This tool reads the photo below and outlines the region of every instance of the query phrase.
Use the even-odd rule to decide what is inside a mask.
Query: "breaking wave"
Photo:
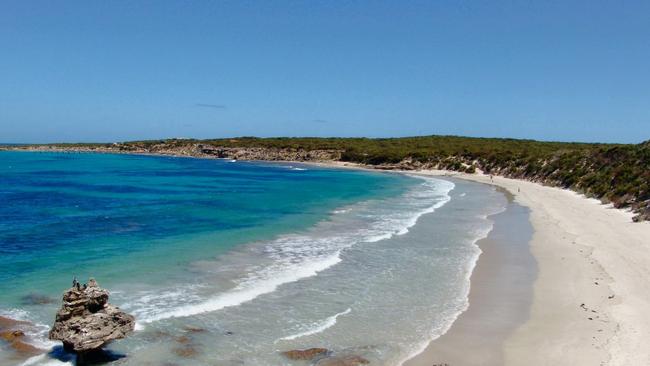
[[[342,312],[336,314],[321,321],[316,322],[309,325],[306,330],[279,339],[278,341],[285,340],[292,340],[303,337],[320,333],[333,326],[337,323],[337,318],[341,316],[349,314],[351,312],[351,308],[349,308]]]
[[[426,177],[418,177],[421,181],[401,196],[379,201],[375,200],[363,202],[335,210],[329,220],[318,224],[305,234],[288,234],[267,242],[251,244],[219,258],[215,266],[223,266],[241,263],[241,269],[233,271],[239,274],[233,279],[234,285],[229,289],[221,290],[207,298],[196,288],[170,289],[165,293],[143,294],[136,300],[123,306],[133,312],[139,320],[138,329],[142,329],[142,325],[166,319],[191,316],[240,305],[261,296],[275,291],[279,286],[311,277],[341,262],[341,252],[359,243],[371,243],[408,233],[422,215],[434,212],[451,200],[449,193],[455,185],[448,181]],[[232,262],[228,257],[233,256]]]

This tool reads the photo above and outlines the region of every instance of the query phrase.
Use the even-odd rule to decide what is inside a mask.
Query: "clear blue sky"
[[[322,1],[205,1],[1,1],[0,7],[0,142],[109,141],[172,137],[285,136],[367,136],[374,137],[445,134],[584,141],[637,142],[650,138],[650,1]]]

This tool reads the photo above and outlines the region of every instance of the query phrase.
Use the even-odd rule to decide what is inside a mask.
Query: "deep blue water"
[[[0,308],[15,306],[21,297],[30,293],[58,294],[75,275],[82,279],[93,275],[105,283],[163,281],[195,260],[211,258],[237,245],[307,228],[323,218],[334,208],[357,201],[400,194],[410,183],[410,179],[378,174],[276,164],[235,162],[220,160],[124,155],[97,154],[0,152]]]
[[[126,155],[0,152],[0,315],[31,321],[26,330],[28,341],[48,350],[59,343],[47,341],[47,333],[60,304],[60,297],[75,275],[83,282],[91,275],[111,291],[110,301],[136,317],[136,331],[126,339],[110,344],[111,351],[126,355],[119,365],[160,365],[164,364],[252,366],[305,365],[299,361],[291,362],[280,351],[325,346],[337,355],[356,354],[370,360],[370,365],[396,366],[441,334],[466,307],[470,275],[480,251],[475,242],[492,230],[490,215],[506,208],[506,196],[487,185],[429,177],[324,168],[289,163],[233,162],[221,160]],[[28,360],[26,365],[71,365],[75,356],[64,354],[64,361],[47,354]],[[0,366],[16,365],[12,350],[0,341]],[[189,359],[177,353],[176,348],[190,345],[198,353]],[[185,335],[190,344],[177,344],[178,337]],[[187,327],[201,328],[203,332],[188,334]],[[33,302],[50,298],[50,304]]]

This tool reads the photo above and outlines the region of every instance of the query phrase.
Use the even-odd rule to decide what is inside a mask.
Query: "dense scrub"
[[[422,137],[379,139],[353,138],[346,139],[336,138],[272,138],[268,139],[246,138],[211,140],[210,144],[227,147],[258,147],[303,149],[307,150],[326,149],[342,150],[341,160],[372,165],[401,165],[405,168],[432,167],[471,172],[478,168],[488,173],[529,180],[571,189],[613,204],[617,207],[632,207],[644,219],[650,218],[650,141],[637,145],[597,144],[544,142],[528,140],[471,138],[449,136],[428,136]]]
[[[547,142],[528,140],[459,137],[455,136],[425,136],[415,137],[379,139],[357,138],[261,138],[247,137],[207,140],[178,139],[130,142],[117,145],[120,150],[140,150],[151,151],[160,146],[171,149],[200,144],[226,148],[260,148],[294,150],[335,150],[340,152],[341,160],[387,168],[417,169],[422,168],[437,168],[471,173],[479,169],[487,173],[528,180],[571,189],[613,204],[617,207],[629,207],[638,213],[636,220],[650,220],[650,140],[638,145]],[[109,144],[69,144],[68,147],[116,147]]]

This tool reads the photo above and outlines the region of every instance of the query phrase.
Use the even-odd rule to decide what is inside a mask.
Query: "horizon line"
[[[365,139],[372,140],[395,139],[423,138],[440,137],[478,139],[495,140],[511,140],[550,143],[587,144],[612,145],[635,145],[650,141],[650,136],[637,142],[616,142],[582,141],[552,140],[544,140],[529,138],[483,136],[453,135],[444,134],[438,135],[432,134],[430,135],[417,135],[393,137],[344,136],[319,136],[267,136],[263,137],[259,136],[239,136],[217,137],[204,138],[186,137],[169,137],[112,141],[80,141],[38,142],[0,142],[0,145],[8,146],[11,145],[52,145],[75,144],[123,144],[139,142],[182,140],[207,141],[212,140],[245,139],[318,139],[322,140],[331,139]]]

